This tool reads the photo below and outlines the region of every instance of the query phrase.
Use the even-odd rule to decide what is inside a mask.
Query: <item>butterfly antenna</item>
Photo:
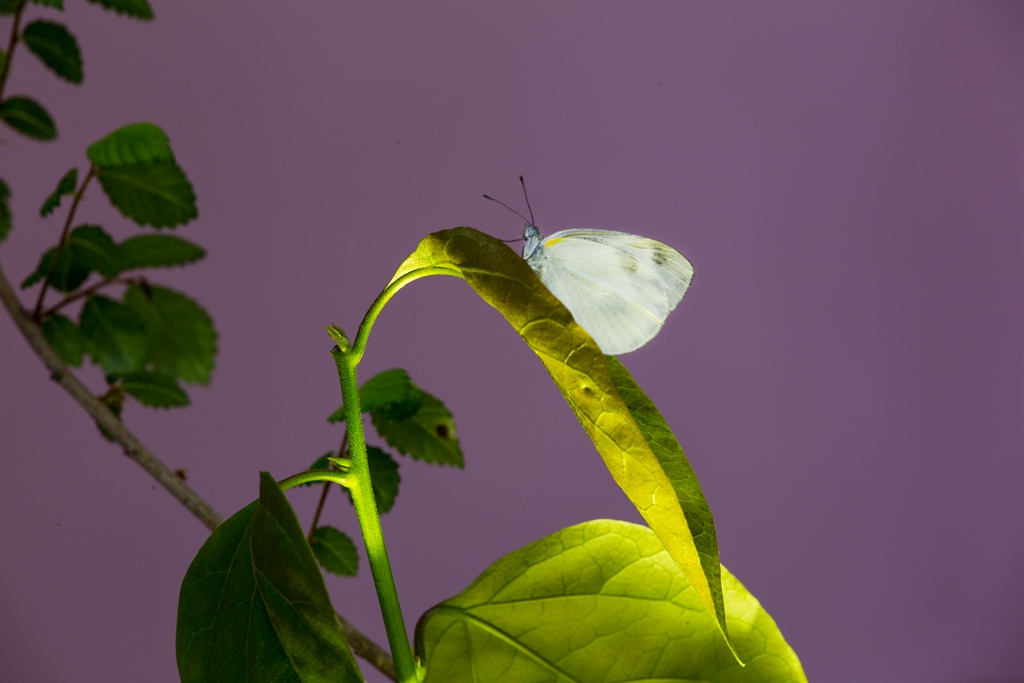
[[[482,194],[484,198],[497,203],[526,221],[528,220],[527,218],[517,211],[513,209],[503,202],[492,197],[486,194]]]
[[[524,178],[521,174],[519,177],[524,194],[524,196],[528,209],[530,216],[530,225],[536,225],[526,190]]]

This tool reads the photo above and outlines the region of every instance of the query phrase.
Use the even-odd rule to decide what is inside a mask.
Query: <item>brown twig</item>
[[[8,43],[4,55],[4,60],[2,70],[0,70],[0,98],[2,98],[3,91],[10,71],[10,66],[14,50],[17,43],[18,35],[22,13],[26,2],[23,0],[18,6],[15,11]]]
[[[141,466],[162,485],[210,530],[215,529],[223,519],[180,477],[144,446],[134,434],[69,370],[46,340],[40,327],[22,306],[4,272],[0,267],[0,301],[32,348],[49,371],[50,377],[69,393],[72,397],[121,447],[127,456]],[[388,652],[376,644],[339,614],[338,621],[354,653],[369,663],[394,681],[398,680],[394,662]]]

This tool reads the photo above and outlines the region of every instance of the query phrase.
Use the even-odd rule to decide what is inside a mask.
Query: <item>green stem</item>
[[[352,465],[348,475],[348,482],[365,546],[398,676],[401,683],[415,683],[419,680],[402,613],[387,552],[371,482],[367,452],[363,430],[356,371],[359,357],[335,347],[331,352],[337,366],[344,404],[349,438],[349,453]]]
[[[409,272],[394,280],[386,287],[373,303],[361,323],[351,350],[347,355],[353,358],[353,368],[360,361],[365,349],[371,329],[377,317],[384,306],[401,288],[417,279],[433,275],[447,275],[457,277],[462,277],[460,273],[452,269],[441,267],[428,267],[419,269]]]

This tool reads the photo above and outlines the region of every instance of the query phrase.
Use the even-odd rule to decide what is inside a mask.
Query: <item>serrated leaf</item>
[[[0,242],[4,241],[9,233],[13,224],[12,215],[8,203],[10,196],[10,191],[5,181],[0,178]]]
[[[154,286],[145,290],[138,286],[132,286],[125,292],[125,304],[143,323],[147,349],[144,360],[155,370],[164,372],[187,383],[209,384],[216,353],[217,339],[211,318],[199,304],[185,295],[170,289]]]
[[[179,597],[176,636],[177,661],[181,683],[222,683],[241,680],[247,683],[359,682],[364,680],[344,637],[328,595],[317,561],[285,496],[268,472],[260,473],[260,498],[228,519],[209,536],[185,574]]]
[[[136,371],[142,369],[146,353],[146,342],[143,323],[130,309],[118,302],[103,296],[93,296],[87,300],[82,310],[80,321],[80,330],[85,346],[85,350],[96,364],[100,365],[107,374],[118,375]]]
[[[206,255],[205,250],[191,242],[172,235],[154,234],[143,234],[125,240],[118,245],[119,257],[122,271],[153,267],[166,267],[181,266],[198,261]]]
[[[79,226],[69,234],[66,245],[61,250],[56,264],[51,271],[50,266],[57,251],[54,247],[44,253],[35,271],[21,283],[21,288],[26,288],[40,281],[50,272],[52,286],[59,291],[70,292],[81,286],[91,272],[98,272],[105,277],[115,277],[119,271],[117,249],[111,237],[100,226]]]
[[[712,517],[707,505],[693,525],[703,530],[695,538],[686,515],[697,502],[680,500],[682,492],[659,458],[619,392],[607,360],[591,337],[573,319],[570,312],[550,293],[526,262],[503,242],[471,228],[457,228],[427,235],[413,254],[401,265],[391,282],[403,278],[408,283],[415,274],[448,274],[464,279],[485,302],[496,308],[537,354],[595,446],[615,480],[661,540],[726,634],[721,583],[705,573],[706,556],[718,560],[713,528],[700,522]]]
[[[45,200],[40,210],[40,216],[45,217],[58,207],[64,195],[70,195],[74,193],[77,183],[77,168],[71,168],[60,180],[57,187]]]
[[[186,223],[198,216],[193,189],[183,171],[173,161],[112,168],[98,168],[97,177],[110,201],[126,217],[141,225],[149,225],[157,228],[172,227]]]
[[[166,134],[155,125],[146,121],[127,125],[117,129],[88,147],[86,154],[90,161],[98,167],[110,169],[128,166],[166,162],[171,162],[175,160]]]
[[[371,413],[371,418],[379,435],[398,451],[415,459],[437,464],[464,467],[463,458],[454,423],[451,414],[440,400],[423,391],[420,409],[411,417],[400,420],[388,420]]]
[[[387,513],[393,508],[398,491],[401,478],[398,472],[399,465],[387,452],[372,446],[367,446],[367,452],[372,488],[379,513]],[[346,490],[351,504],[352,501],[351,491]]]
[[[187,394],[173,378],[163,373],[140,371],[142,372],[126,373],[121,376],[123,390],[144,405],[156,408],[165,408],[187,406],[190,402]]]
[[[361,410],[386,420],[401,420],[412,416],[420,409],[423,399],[423,392],[411,380],[405,370],[396,368],[381,372],[368,380],[361,386],[359,390]]]
[[[46,340],[65,364],[74,367],[81,366],[83,359],[84,343],[78,327],[72,320],[60,314],[53,314],[42,323],[42,331]]]
[[[747,665],[743,668],[730,654],[712,614],[651,529],[622,521],[596,520],[564,529],[514,552],[497,561],[459,595],[431,609],[417,623],[415,649],[426,669],[426,683],[476,683],[482,681],[513,681],[517,683],[657,681],[661,683],[807,683],[800,662],[769,615],[735,577],[722,568],[729,627],[737,651]]]
[[[0,105],[0,118],[16,131],[32,138],[44,141],[56,139],[57,135],[56,126],[48,112],[38,102],[26,97],[17,96],[6,99]]]
[[[349,577],[357,576],[359,555],[355,545],[351,538],[336,528],[329,526],[318,526],[312,534],[311,547],[320,565],[333,574]]]
[[[26,46],[35,54],[58,76],[76,84],[81,83],[83,78],[81,55],[76,39],[62,24],[38,19],[25,27],[21,37]]]
[[[143,20],[148,20],[153,18],[153,12],[146,0],[88,0],[94,4],[99,4],[105,8],[113,10],[117,13]]]
[[[63,10],[63,0],[30,0],[34,3],[40,5],[54,7]]]

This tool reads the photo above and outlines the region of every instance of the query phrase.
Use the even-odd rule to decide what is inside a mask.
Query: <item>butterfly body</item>
[[[544,238],[533,224],[528,224],[524,232],[523,257],[547,287],[573,315],[574,319],[592,336],[604,354],[617,355],[640,348],[656,335],[687,290],[693,275],[693,268],[689,261],[673,248],[655,240],[623,232],[581,229],[562,230]]]

